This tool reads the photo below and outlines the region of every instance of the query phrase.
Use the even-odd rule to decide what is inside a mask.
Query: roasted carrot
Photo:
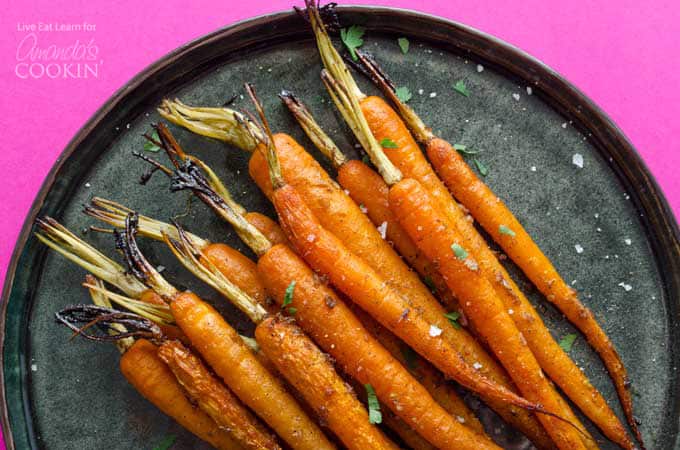
[[[206,442],[219,449],[231,450],[241,448],[230,436],[226,430],[222,430],[206,413],[196,407],[186,396],[183,389],[171,371],[158,355],[158,348],[147,340],[139,339],[120,359],[120,370],[132,386],[165,414],[171,417],[188,430]]]
[[[297,321],[325,351],[329,352],[342,366],[345,371],[362,382],[373,385],[378,396],[410,425],[441,448],[458,448],[471,445],[475,448],[493,446],[489,441],[476,435],[453,418],[434,401],[426,390],[383,348],[370,335],[334,293],[315,276],[309,267],[286,246],[276,245],[263,253],[258,264],[264,283],[276,282],[277,291],[269,292],[282,307],[286,290],[294,280],[298,298],[304,299],[299,303],[294,301]],[[232,222],[237,220],[230,214],[221,214],[222,217],[231,217]],[[218,203],[207,203],[214,208]],[[168,131],[161,128],[161,135]],[[400,391],[394,391],[399,386]],[[251,237],[250,242],[256,241]]]
[[[526,341],[513,322],[489,281],[482,274],[476,261],[460,244],[462,238],[456,230],[449,226],[433,200],[418,182],[412,179],[405,179],[390,189],[390,204],[401,224],[424,253],[437,264],[449,287],[459,300],[468,317],[485,337],[524,395],[533,401],[538,402],[550,411],[562,412],[563,408],[549,381],[545,378],[538,363],[526,345]],[[559,448],[585,448],[577,430],[569,424],[554,417],[542,414],[538,416]]]
[[[308,401],[321,415],[321,420],[329,426],[349,449],[394,449],[398,448],[376,429],[372,433],[373,427],[365,427],[369,422],[369,417],[366,411],[357,400],[350,388],[335,372],[329,360],[290,320],[277,316],[265,319],[256,329],[256,338],[261,347],[281,372],[305,384],[307,388],[303,391]],[[306,343],[304,345],[292,344],[301,340]],[[319,374],[325,374],[325,378],[319,378]],[[304,361],[304,366],[295,362]]]
[[[626,388],[626,371],[612,343],[597,323],[589,310],[579,302],[574,290],[567,286],[550,263],[502,201],[478,178],[455,149],[447,142],[434,136],[412,109],[397,98],[390,81],[373,60],[359,52],[359,58],[374,80],[393,101],[415,135],[427,148],[428,157],[448,188],[526,273],[545,295],[559,307],[584,333],[601,356],[612,377],[631,427],[642,443],[636,423],[632,418],[632,402]],[[603,432],[609,438],[626,449],[634,446],[624,428],[599,392],[554,340],[531,304],[514,282],[459,206],[453,199],[427,163],[413,140],[404,138],[397,149],[389,150],[388,157],[397,163],[402,171],[420,181],[440,202],[443,211],[455,225],[478,260],[481,268],[507,307],[518,312],[512,317],[528,340],[529,345],[544,370]],[[366,112],[369,125],[373,123],[378,137],[389,134],[405,137],[408,133],[404,124],[390,107],[377,97],[369,97],[362,102],[362,109]],[[569,300],[555,300],[557,291],[564,295],[569,295]],[[385,132],[384,123],[393,124]]]
[[[122,244],[128,263],[135,272],[144,277],[147,284],[169,302],[174,320],[191,342],[193,348],[198,351],[215,372],[244,404],[251,408],[261,418],[285,441],[294,448],[306,449],[335,448],[282,385],[258,360],[236,332],[213,307],[191,292],[180,292],[167,282],[143,256],[138,247],[135,239],[137,216],[129,212],[126,222],[126,228]],[[266,311],[238,290],[230,300],[247,314],[264,317]],[[225,283],[228,289],[233,289],[233,285]]]
[[[268,240],[272,245],[281,244],[287,244],[287,238],[276,222],[264,215],[256,212],[246,212],[243,216],[246,221],[247,221],[261,232]]]

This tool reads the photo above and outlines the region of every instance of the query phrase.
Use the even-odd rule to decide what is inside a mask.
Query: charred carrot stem
[[[458,153],[448,142],[436,137],[409,106],[399,100],[389,79],[373,59],[359,51],[359,58],[373,80],[396,106],[400,114],[419,141],[426,146],[428,157],[448,189],[470,212],[548,299],[556,305],[583,333],[602,358],[612,378],[630,426],[639,442],[643,442],[632,413],[632,400],[627,388],[626,370],[612,343],[598,324],[589,309],[580,303],[575,291],[568,286],[508,208],[475,174]],[[420,174],[420,182],[438,196],[444,208],[478,258],[482,269],[495,286],[507,308],[519,311],[513,317],[521,331],[528,337],[530,347],[546,372],[602,431],[610,439],[625,448],[632,448],[633,444],[622,425],[602,396],[554,340],[533,307],[513,281],[479,234],[433,173],[431,168],[416,170],[412,162],[422,158],[413,155],[420,150],[410,142],[406,147],[395,151],[391,157],[404,172]],[[365,99],[366,109],[376,111],[389,109],[379,98]],[[383,115],[394,114],[391,109]],[[409,161],[400,165],[398,160]]]

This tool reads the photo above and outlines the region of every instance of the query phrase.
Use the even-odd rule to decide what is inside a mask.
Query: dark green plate
[[[342,23],[366,25],[365,48],[375,53],[399,86],[408,86],[414,95],[411,104],[444,138],[482,150],[480,158],[489,169],[486,181],[506,200],[568,281],[574,285],[612,338],[628,368],[635,391],[635,409],[649,448],[674,448],[678,439],[678,301],[680,290],[680,257],[677,226],[658,187],[626,138],[602,112],[570,84],[536,60],[506,44],[460,24],[408,11],[369,7],[345,7],[340,9]],[[255,82],[275,129],[286,130],[311,148],[274,95],[282,88],[294,89],[309,105],[344,149],[354,148],[319,82],[320,63],[308,29],[293,12],[285,12],[242,22],[195,41],[155,63],[116,93],[73,139],[49,174],[24,226],[11,263],[3,295],[2,324],[3,427],[9,448],[90,449],[152,448],[168,434],[177,434],[176,448],[202,448],[200,444],[138,396],[119,374],[115,348],[82,340],[68,341],[69,332],[53,323],[53,313],[66,304],[89,301],[82,287],[83,271],[41,247],[31,235],[34,217],[49,214],[77,231],[91,224],[78,210],[94,194],[118,200],[149,215],[168,218],[187,209],[187,193],[169,194],[166,180],[158,176],[145,188],[136,183],[144,167],[129,154],[143,147],[141,135],[158,116],[153,109],[164,96],[176,96],[191,104],[218,105],[241,91],[243,81]],[[179,141],[213,165],[247,208],[271,213],[271,208],[247,176],[247,157],[234,148],[175,129]],[[243,248],[232,232],[196,201],[182,222],[195,232]],[[600,361],[579,336],[571,355],[619,411],[614,391]],[[151,261],[167,266],[167,277],[212,299],[217,297],[190,278],[159,244],[144,243]],[[558,339],[573,329],[537,295],[531,294]],[[89,233],[84,237],[112,254],[112,245],[108,236]],[[241,330],[249,331],[244,319],[219,301],[219,305]],[[463,79],[471,91],[468,99],[453,91],[454,82]],[[403,56],[395,40],[404,35],[411,41],[411,50]],[[584,168],[577,168],[571,160],[576,153],[583,155]],[[250,107],[243,99],[237,99],[236,107]]]

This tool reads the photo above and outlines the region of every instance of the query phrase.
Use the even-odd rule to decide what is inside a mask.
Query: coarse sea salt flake
[[[34,372],[36,372],[38,368],[37,364],[32,364],[31,366],[31,370]]]
[[[520,99],[520,94],[518,93],[513,93],[512,96],[516,101],[519,101]]]
[[[383,239],[385,239],[386,238],[387,222],[385,221],[381,223],[381,224],[377,229]]]
[[[583,253],[584,249],[580,244],[575,244],[574,247],[577,253],[579,254]]]
[[[562,123],[561,127],[565,129],[567,128],[567,122],[563,122],[565,123]]]
[[[422,89],[418,89],[418,93],[419,95],[423,95],[424,94],[424,90]]]
[[[437,95],[437,93],[435,92],[431,92],[429,95],[430,98],[435,98]]]
[[[575,153],[572,158],[572,163],[579,168],[583,168],[584,164],[584,160],[583,155],[579,153]]]
[[[632,240],[630,238],[626,238],[625,240],[624,238],[624,241],[626,245],[630,245],[632,244]]]
[[[530,169],[532,172],[536,172],[537,170],[536,166],[531,166]]]
[[[316,238],[317,237],[313,234],[309,234],[306,239],[309,242],[314,242]]]
[[[435,325],[432,324],[430,327],[429,331],[429,335],[432,337],[436,337],[442,334],[442,329],[441,329]]]
[[[479,64],[478,64],[476,68],[477,72],[480,73],[484,71],[484,69],[483,65]]]
[[[473,368],[477,370],[481,369],[484,366],[478,362],[474,362],[472,365]]]
[[[533,93],[533,91],[531,86],[527,86],[526,89],[527,95],[532,95]]]
[[[623,287],[623,289],[627,292],[631,290],[632,290],[632,286],[623,282],[622,282],[617,285]]]

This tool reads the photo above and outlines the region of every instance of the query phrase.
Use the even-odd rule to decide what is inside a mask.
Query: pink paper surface
[[[0,106],[0,121],[4,144],[0,159],[3,174],[2,199],[0,203],[0,274],[4,274],[25,216],[47,173],[59,154],[83,124],[115,91],[146,66],[182,44],[236,21],[263,14],[291,8],[292,0],[207,1],[188,1],[169,0],[104,2],[99,0],[79,1],[47,0],[15,2],[2,1],[0,19],[0,90],[3,96]],[[342,3],[368,3],[414,9],[465,23],[511,43],[543,61],[576,85],[598,104],[621,128],[638,150],[660,184],[676,214],[680,211],[680,182],[675,170],[680,164],[678,138],[680,131],[680,59],[678,55],[678,24],[680,17],[680,1],[585,0],[482,0],[459,2],[447,0],[363,0]],[[99,76],[77,79],[25,78],[26,43],[19,45],[32,31],[27,27],[52,24],[52,30],[36,31],[38,47],[69,46],[77,40],[93,53]],[[82,25],[83,31],[65,31],[54,28],[56,23]]]

